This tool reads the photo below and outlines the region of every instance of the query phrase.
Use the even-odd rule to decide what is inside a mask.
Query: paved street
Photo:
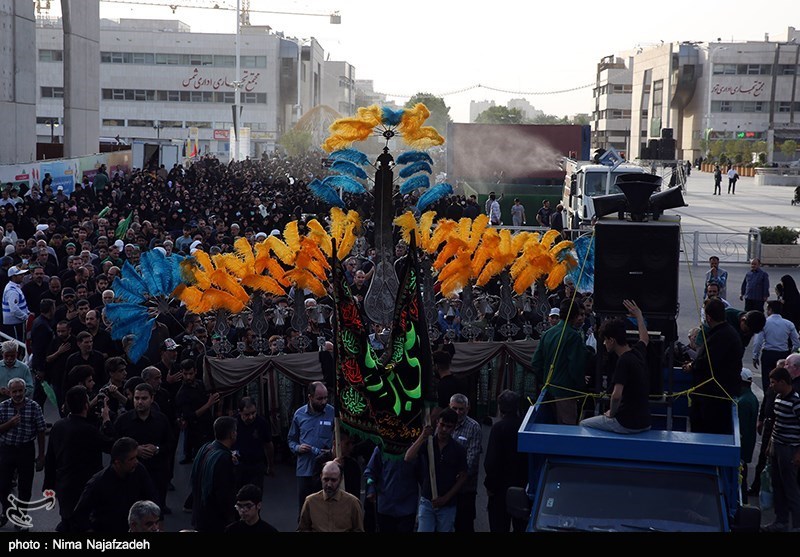
[[[711,175],[694,170],[689,179],[686,200],[690,206],[666,212],[681,214],[683,233],[696,231],[745,232],[752,226],[768,226],[780,224],[800,227],[800,206],[790,206],[793,189],[786,187],[755,187],[752,178],[741,178],[735,195],[712,196],[713,182]],[[276,476],[266,479],[263,517],[281,531],[293,531],[296,526],[295,480],[293,462],[279,460],[276,466]],[[702,299],[703,280],[707,265],[704,260],[697,267],[682,262],[679,281],[681,311],[678,324],[681,337],[685,337],[688,330],[699,322],[698,304]],[[181,511],[187,493],[191,466],[177,464],[174,484],[177,489],[168,495],[168,504],[173,513],[167,517],[165,525],[168,532],[190,527],[190,515]],[[739,286],[749,267],[745,263],[729,264],[722,255],[721,266],[729,271],[728,300],[736,307],[743,307],[737,296]],[[52,531],[58,521],[57,510],[32,512],[35,531]],[[772,286],[784,274],[789,274],[800,282],[800,270],[796,267],[766,267]],[[485,491],[480,488],[478,500],[478,518],[475,525],[478,531],[489,531],[485,511]],[[760,399],[760,370],[753,370],[756,374],[754,388]],[[33,493],[40,493],[42,474],[37,473]],[[54,408],[47,406],[48,421],[55,421]],[[484,425],[484,445],[488,437],[489,428]],[[9,524],[0,531],[13,531]],[[750,363],[747,350],[745,364]]]

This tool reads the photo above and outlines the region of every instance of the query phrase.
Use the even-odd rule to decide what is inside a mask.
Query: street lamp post
[[[160,141],[160,130],[164,127],[162,123],[158,121],[153,125],[153,129],[155,129],[157,133],[157,141]]]

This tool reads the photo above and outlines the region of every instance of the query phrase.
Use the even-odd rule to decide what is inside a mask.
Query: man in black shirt
[[[46,380],[53,381],[46,376],[46,365],[47,347],[53,338],[52,319],[55,309],[55,302],[48,298],[41,301],[41,313],[35,318],[30,333],[32,358],[31,361],[31,369],[36,381],[33,398],[40,406],[44,406],[46,398],[44,391],[42,387],[42,382]]]
[[[624,434],[636,433],[649,430],[651,426],[649,408],[649,378],[646,365],[646,354],[649,337],[641,310],[632,300],[622,300],[631,317],[636,319],[639,335],[639,341],[631,347],[628,343],[626,333],[627,323],[621,319],[608,320],[600,326],[599,335],[607,351],[616,355],[617,360],[611,383],[613,387],[610,400],[610,408],[603,414],[582,420],[579,425]]]
[[[59,532],[74,532],[71,517],[76,504],[86,484],[95,473],[102,469],[102,452],[110,453],[113,442],[113,435],[108,406],[104,405],[102,412],[102,426],[101,431],[86,419],[89,409],[89,398],[85,387],[78,385],[69,389],[66,395],[66,405],[69,415],[55,423],[49,435],[49,441],[45,462],[43,489],[51,489],[55,491],[59,506],[61,521],[55,529]]]
[[[240,487],[249,484],[262,488],[265,474],[272,475],[272,467],[274,455],[274,449],[270,424],[263,416],[257,414],[256,402],[250,397],[243,397],[239,402],[237,424],[237,440],[233,448],[239,452],[238,464],[235,469],[236,486]]]
[[[279,532],[276,528],[260,518],[260,511],[262,507],[262,490],[257,486],[250,484],[246,484],[239,489],[236,496],[236,502],[235,507],[241,520],[229,524],[225,529],[225,533],[268,533]]]
[[[73,367],[80,365],[89,365],[93,370],[95,383],[99,385],[105,385],[109,379],[105,371],[105,359],[101,353],[93,349],[93,337],[88,331],[82,331],[76,335],[78,350],[67,358],[65,368],[68,374]]]
[[[196,371],[194,361],[188,359],[181,361],[181,367],[183,382],[176,396],[175,400],[178,416],[185,423],[184,434],[184,458],[180,463],[187,463],[193,460],[195,454],[202,444],[212,439],[213,414],[212,408],[220,399],[219,393],[207,394],[202,384],[196,380]]]
[[[77,531],[91,531],[97,533],[124,533],[128,531],[128,514],[131,506],[138,500],[156,500],[158,496],[156,489],[146,469],[138,463],[138,443],[133,439],[123,436],[113,444],[111,451],[111,464],[94,475],[86,485],[76,506],[72,518]]]
[[[59,409],[61,409],[64,401],[64,386],[69,369],[66,368],[66,362],[70,355],[77,350],[77,346],[76,339],[71,335],[68,321],[62,320],[56,324],[55,335],[49,343],[46,350],[45,363],[45,376],[55,391]]]
[[[454,376],[450,369],[452,357],[451,353],[443,349],[434,352],[432,356],[434,366],[439,376],[439,381],[437,387],[437,400],[439,408],[448,408],[450,404],[450,399],[454,394],[466,392],[466,386],[462,380]]]
[[[173,445],[172,428],[166,416],[152,407],[155,391],[149,383],[141,383],[134,389],[134,411],[124,413],[117,418],[114,427],[117,436],[134,438],[139,444],[138,449],[138,457],[151,476],[159,494],[158,504],[165,514],[169,514],[166,504],[166,495],[169,482],[170,451]]]

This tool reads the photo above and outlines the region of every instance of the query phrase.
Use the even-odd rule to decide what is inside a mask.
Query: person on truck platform
[[[634,301],[624,299],[623,304],[629,312],[630,317],[636,320],[639,336],[639,341],[630,347],[627,338],[627,321],[620,319],[608,320],[601,325],[599,334],[608,353],[615,353],[617,360],[612,378],[613,389],[610,399],[610,407],[605,413],[582,420],[579,425],[586,427],[624,434],[638,433],[649,430],[651,426],[649,407],[649,378],[646,363],[646,356],[649,337],[641,310]]]

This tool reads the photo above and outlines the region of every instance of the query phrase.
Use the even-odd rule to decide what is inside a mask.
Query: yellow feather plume
[[[492,260],[486,265],[476,281],[476,286],[483,286],[488,283],[490,279],[501,272],[506,266],[505,260]]]
[[[562,282],[568,271],[567,264],[561,263],[554,266],[551,270],[545,283],[548,289],[555,290]]]
[[[204,313],[209,310],[202,311],[198,311],[201,307],[201,300],[203,291],[193,286],[189,286],[176,293],[176,297],[184,303],[189,311],[193,313]]]
[[[246,268],[253,270],[255,267],[255,260],[252,246],[245,236],[235,241],[234,246],[235,253],[242,259]]]
[[[277,260],[270,258],[264,261],[265,265],[265,268],[270,276],[283,286],[288,287],[291,283],[286,277],[286,272]]]
[[[291,221],[285,226],[283,236],[288,247],[293,253],[297,253],[300,249],[300,237],[298,229],[298,222],[295,220]]]
[[[431,239],[432,233],[432,227],[433,221],[436,215],[436,211],[427,211],[421,215],[418,228],[419,232],[418,244],[420,248],[426,251]]]
[[[552,244],[555,239],[559,236],[559,231],[552,229],[545,232],[540,242],[540,243],[548,247]]]
[[[532,234],[528,232],[523,231],[517,233],[513,235],[512,240],[512,250],[518,252],[522,251],[525,244],[531,237],[537,237],[538,239],[538,234]]]
[[[308,236],[315,241],[326,257],[331,257],[332,253],[332,247],[331,238],[320,223],[315,218],[306,223],[309,230]]]
[[[330,269],[330,264],[327,258],[317,244],[311,239],[307,237],[303,237],[301,240],[301,252],[307,254],[320,265],[325,269]]]
[[[238,256],[232,253],[228,253],[215,256],[214,255],[217,268],[223,268],[231,274],[239,278],[241,278],[253,272],[252,267],[248,267]]]
[[[449,259],[455,255],[457,251],[466,247],[466,242],[457,237],[453,236],[448,239],[448,240],[444,247],[440,252],[433,264],[433,267],[438,271],[442,269]]]
[[[242,280],[242,285],[252,288],[255,290],[271,293],[277,295],[287,295],[285,290],[274,278],[264,275],[249,275]]]
[[[436,228],[426,249],[427,253],[434,253],[438,248],[457,227],[458,223],[452,220],[446,219],[438,221]]]
[[[212,288],[205,291],[202,296],[201,308],[206,310],[199,313],[204,313],[213,309],[226,309],[234,314],[239,313],[244,309],[246,302],[226,292],[215,288]]]
[[[269,236],[266,241],[275,255],[286,265],[294,265],[295,254],[285,243],[276,236]]]
[[[199,250],[192,255],[201,266],[202,266],[203,270],[209,273],[214,272],[215,268],[208,254],[205,251]]]
[[[330,213],[330,223],[329,227],[330,231],[330,237],[338,242],[344,237],[346,229],[347,220],[345,212],[337,207],[332,207]]]
[[[495,228],[490,228],[485,231],[480,245],[475,252],[472,261],[472,275],[475,279],[478,277],[486,264],[495,254],[500,242],[500,236]]]
[[[249,298],[248,294],[235,278],[222,269],[218,269],[211,275],[212,283],[217,286],[222,290],[229,293],[246,304]]]
[[[258,274],[262,273],[267,267],[267,262],[272,259],[271,254],[271,250],[268,242],[265,240],[255,245],[255,259],[254,264],[255,272]]]
[[[410,243],[411,231],[417,231],[417,222],[412,211],[408,211],[394,219],[393,224],[401,228],[402,238],[406,243]]]
[[[488,226],[489,222],[488,216],[482,214],[474,219],[471,224],[470,234],[468,244],[471,251],[475,251],[484,233]]]

